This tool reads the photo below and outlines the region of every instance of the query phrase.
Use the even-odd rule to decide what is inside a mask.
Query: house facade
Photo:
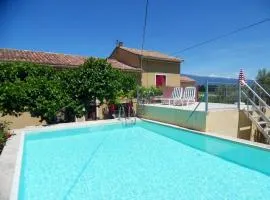
[[[154,86],[159,87],[179,87],[181,83],[180,78],[180,65],[183,60],[154,51],[143,51],[136,49],[128,48],[118,44],[107,59],[107,62],[111,64],[113,68],[115,68],[125,72],[136,73],[138,83],[146,87]],[[48,65],[60,70],[79,67],[88,57],[55,53],[10,49],[0,49],[0,62],[6,62],[19,61],[30,62],[44,65]],[[35,125],[40,124],[39,119],[30,117],[29,113],[23,113],[19,118],[12,116],[6,116],[1,118],[1,120],[7,120],[11,122],[14,122],[12,128],[21,128],[28,125]],[[95,105],[93,105],[93,109],[85,118],[88,120],[103,119],[104,116],[102,111],[103,107],[99,108]]]
[[[116,47],[111,54],[108,59],[110,61],[115,60],[133,68],[140,69],[142,74],[141,81],[142,86],[147,87],[153,86],[160,87],[180,87],[180,74],[181,64],[182,60],[178,58],[166,55],[162,53],[155,51],[149,51],[130,48],[125,47],[121,44],[116,46]]]

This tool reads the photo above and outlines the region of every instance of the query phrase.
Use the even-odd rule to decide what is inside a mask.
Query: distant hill
[[[209,84],[213,85],[230,84],[236,84],[238,83],[238,79],[231,78],[217,77],[202,76],[187,74],[181,74],[181,75],[190,77],[191,78],[195,80],[197,85],[204,85],[208,79]],[[252,80],[248,80],[248,83],[251,83]]]

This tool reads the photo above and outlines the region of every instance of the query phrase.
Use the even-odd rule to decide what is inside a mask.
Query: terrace
[[[164,92],[163,96],[167,96],[166,98],[162,97],[150,97],[140,100],[138,108],[138,115],[145,118],[168,123],[195,130],[214,133],[231,137],[257,141],[267,143],[267,138],[269,138],[269,132],[267,128],[261,128],[260,124],[268,123],[270,114],[268,111],[270,107],[248,85],[241,87],[234,83],[213,87],[214,83],[207,83],[206,86],[205,92],[197,93],[197,101],[195,93],[191,98],[195,99],[194,102],[183,104],[180,100],[181,98],[185,99],[185,97],[178,97],[177,94],[169,93],[169,96],[174,96],[173,98],[168,96],[168,92]],[[267,110],[266,114],[264,114],[259,110],[263,108]],[[256,133],[256,126],[259,128],[260,132]],[[255,105],[254,101],[259,101],[259,105]],[[248,92],[251,93],[251,98],[247,96]],[[263,119],[262,123],[257,121]],[[263,135],[262,137],[257,135]],[[266,139],[261,139],[263,137]]]

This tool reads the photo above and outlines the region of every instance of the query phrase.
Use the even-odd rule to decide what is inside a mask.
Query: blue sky
[[[0,48],[11,48],[64,53],[90,56],[107,57],[114,47],[117,39],[123,41],[125,46],[137,48],[141,47],[145,0],[115,0],[111,1],[93,0],[0,0]],[[170,54],[189,46],[261,20],[270,17],[270,0],[206,0],[202,1],[196,0],[149,0],[149,13],[145,44],[145,48],[159,51]],[[232,77],[237,77],[238,70],[242,67],[249,78],[255,78],[258,69],[263,67],[270,68],[270,22],[217,41],[177,55],[185,60],[180,72],[201,75]]]

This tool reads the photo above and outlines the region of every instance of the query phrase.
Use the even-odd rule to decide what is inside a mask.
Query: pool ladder
[[[123,106],[120,106],[118,116],[118,120],[122,122],[122,125],[128,126],[129,125],[135,125],[136,123],[136,117],[131,117],[131,107],[128,107],[128,112],[126,117],[126,115],[125,110]]]

